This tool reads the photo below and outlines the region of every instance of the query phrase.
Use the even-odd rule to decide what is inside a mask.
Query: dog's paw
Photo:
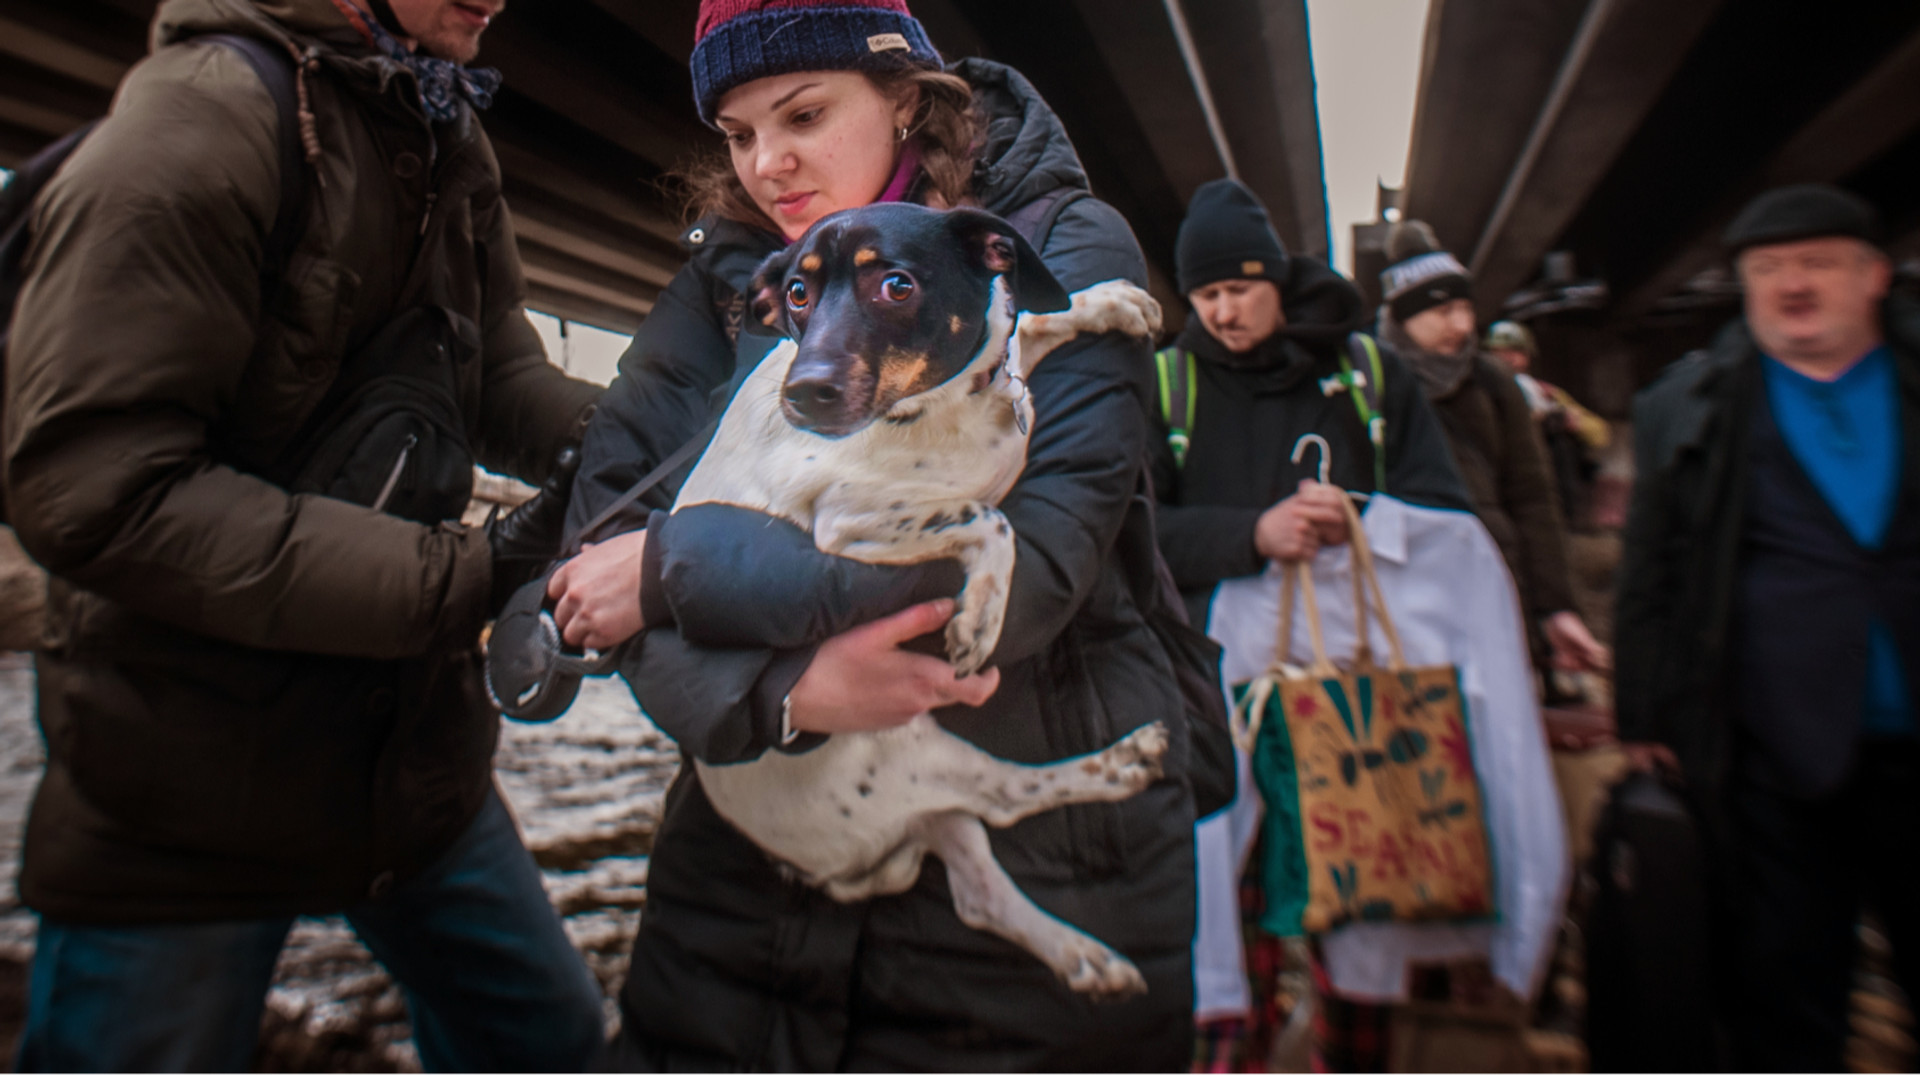
[[[1118,332],[1137,337],[1156,337],[1162,326],[1163,316],[1160,304],[1142,289],[1126,281],[1116,280],[1095,285],[1073,296],[1073,309],[1067,314],[1082,333]]]
[[[1003,622],[1004,605],[994,600],[997,589],[987,578],[970,583],[961,595],[956,611],[946,626],[945,637],[948,659],[959,677],[965,677],[978,671],[986,664],[998,642]]]
[[[1136,730],[1105,751],[1103,759],[1108,783],[1120,783],[1136,788],[1143,788],[1163,776],[1162,761],[1170,745],[1170,735],[1164,723],[1156,722]]]
[[[1057,969],[1070,989],[1096,1000],[1115,1000],[1144,994],[1149,990],[1140,971],[1131,961],[1095,939],[1083,935],[1072,939],[1063,952],[1063,964]]]
[[[957,679],[976,673],[984,666],[997,642],[998,626],[987,624],[985,615],[971,614],[972,610],[963,608],[948,623],[945,636],[949,662],[953,665]]]

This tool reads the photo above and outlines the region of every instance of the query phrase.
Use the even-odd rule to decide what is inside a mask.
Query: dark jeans
[[[1911,1000],[1920,998],[1920,742],[1865,740],[1854,771],[1839,793],[1817,801],[1799,799],[1736,780],[1732,797],[1733,853],[1724,891],[1731,905],[1728,996],[1735,1070],[1842,1071],[1856,943],[1854,925],[1864,905],[1877,910],[1891,935],[1897,979]]]
[[[585,1070],[603,1044],[601,991],[566,936],[541,884],[539,873],[497,795],[491,796],[472,826],[432,867],[382,898],[351,909],[346,916],[360,938],[403,987],[423,1065],[428,1071]],[[42,919],[31,970],[27,1018],[18,1055],[19,1071],[250,1071],[267,989],[292,918],[265,920],[129,926],[77,925]]]

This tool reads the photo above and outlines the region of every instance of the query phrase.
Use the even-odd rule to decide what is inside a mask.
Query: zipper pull
[[[406,437],[401,449],[381,490],[370,508],[376,512],[383,512],[396,488],[412,451],[418,444],[418,438],[416,434],[409,433]]]
[[[433,210],[437,201],[438,193],[431,191],[426,195],[425,208],[418,234],[420,238],[426,235],[432,219]]]

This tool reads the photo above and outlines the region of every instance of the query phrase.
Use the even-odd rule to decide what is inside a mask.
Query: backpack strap
[[[205,39],[232,49],[248,62],[272,97],[276,107],[280,186],[279,200],[271,230],[264,241],[261,265],[261,301],[263,318],[280,291],[291,256],[304,230],[309,183],[308,166],[302,139],[296,60],[287,50],[251,36],[225,33],[208,35]]]
[[[1077,187],[1059,187],[1033,199],[1003,217],[1037,250],[1041,250],[1063,211],[1073,203],[1090,196],[1090,191]]]
[[[1372,448],[1375,492],[1386,493],[1386,419],[1384,407],[1384,368],[1377,342],[1367,334],[1356,332],[1349,334],[1346,349],[1340,358],[1341,375]]]
[[[1183,469],[1190,442],[1191,432],[1195,423],[1197,401],[1197,366],[1193,354],[1168,347],[1155,353],[1155,361],[1162,421],[1167,428],[1166,440],[1172,452],[1176,470]]]

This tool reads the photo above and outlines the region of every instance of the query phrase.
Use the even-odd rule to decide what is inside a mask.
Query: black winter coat
[[[1725,836],[1724,792],[1736,762],[1733,712],[1735,609],[1751,476],[1749,434],[1763,381],[1759,355],[1742,318],[1727,326],[1711,347],[1677,362],[1637,398],[1634,410],[1636,480],[1626,532],[1616,600],[1616,719],[1622,740],[1662,742],[1677,755],[1691,791],[1715,833]],[[1915,476],[1920,474],[1920,303],[1894,297],[1885,304],[1885,334],[1899,367],[1906,504],[1912,504]],[[1834,680],[1865,678],[1864,645],[1855,668],[1834,667]],[[1912,620],[1894,629],[1912,645]]]
[[[1185,465],[1176,468],[1158,403],[1154,408],[1154,483],[1159,499],[1159,536],[1162,552],[1186,599],[1191,622],[1204,629],[1212,593],[1221,580],[1257,574],[1265,566],[1253,543],[1257,521],[1266,510],[1295,492],[1301,480],[1319,477],[1319,451],[1310,448],[1296,465],[1291,457],[1302,436],[1318,433],[1332,447],[1329,480],[1347,490],[1374,492],[1374,451],[1350,397],[1322,393],[1319,381],[1338,372],[1347,338],[1366,318],[1363,297],[1349,281],[1320,262],[1295,256],[1281,291],[1287,326],[1246,355],[1231,355],[1192,317],[1172,347],[1198,357],[1195,414]],[[1465,510],[1471,507],[1442,432],[1416,378],[1390,347],[1382,343],[1388,493],[1415,504]]]
[[[782,868],[714,813],[690,767],[673,784],[653,854],[648,903],[623,996],[626,1063],[698,1068],[824,1070],[854,1067],[1002,1069],[1185,1067],[1191,1034],[1190,942],[1194,917],[1193,804],[1179,757],[1167,778],[1123,804],[1064,807],[992,833],[995,856],[1035,902],[1122,950],[1142,968],[1151,993],[1124,1003],[1095,1005],[1067,991],[1040,962],[1008,942],[962,925],[953,911],[943,867],[932,858],[906,894],[846,906],[784,876]],[[1116,336],[1078,340],[1051,355],[1031,380],[1038,414],[1025,474],[1001,506],[1020,538],[1005,629],[994,658],[1003,682],[986,707],[937,712],[942,725],[1002,758],[1036,764],[1096,749],[1155,719],[1184,730],[1172,670],[1137,609],[1114,543],[1130,513],[1149,509],[1138,495],[1146,452],[1146,347]],[[884,569],[821,555],[799,529],[741,509],[707,506],[650,522],[651,610],[671,613],[673,626],[647,631],[625,654],[621,668],[646,712],[692,756],[723,763],[755,757],[778,741],[780,703],[826,636],[958,587],[952,563]],[[572,516],[577,526],[704,425],[717,390],[775,341],[738,328],[741,293],[755,265],[779,240],[727,222],[704,222],[687,234],[693,256],[639,331],[588,437]],[[1061,186],[1085,188],[1085,176],[1059,122],[1015,71],[974,59],[958,65],[991,118],[977,185],[982,206],[1005,215]],[[1039,250],[1069,291],[1120,276],[1145,285],[1145,267],[1127,224],[1106,204],[1085,197],[1067,206]],[[672,487],[651,498],[666,507]]]

